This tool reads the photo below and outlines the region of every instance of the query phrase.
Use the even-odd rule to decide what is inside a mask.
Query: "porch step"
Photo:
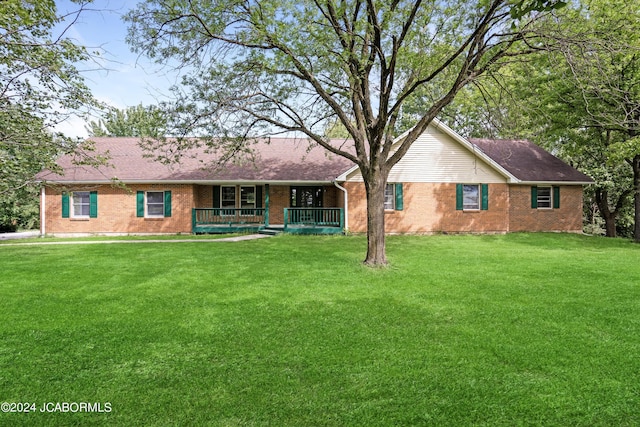
[[[259,235],[260,234],[275,236],[283,233],[283,227],[266,227],[258,231]]]

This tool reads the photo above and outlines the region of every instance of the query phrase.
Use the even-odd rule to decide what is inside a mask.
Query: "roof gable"
[[[490,182],[497,177],[502,177],[502,182],[517,183],[560,183],[578,185],[593,183],[592,179],[540,147],[528,141],[518,140],[466,139],[438,119],[434,119],[423,134],[419,136],[405,156],[422,155],[422,166],[407,169],[404,157],[390,172],[389,181],[418,182],[436,182],[435,178],[426,178],[424,172],[431,168],[439,168],[440,175],[437,182]],[[358,167],[354,166],[340,176],[337,180],[360,180]],[[442,144],[435,152],[423,149],[414,150],[414,145],[435,144]],[[400,144],[409,131],[396,138],[394,145]],[[454,150],[458,153],[443,153],[442,149]],[[429,135],[442,135],[447,138],[430,138]]]
[[[481,182],[493,182],[518,181],[514,176],[467,140],[437,119],[433,119],[425,131],[416,139],[403,159],[393,167],[389,177],[389,181],[418,182],[462,182],[466,181]],[[361,180],[357,166],[342,174],[337,180]],[[393,151],[404,139],[409,132],[408,130],[395,139]],[[420,157],[413,159],[409,156]]]

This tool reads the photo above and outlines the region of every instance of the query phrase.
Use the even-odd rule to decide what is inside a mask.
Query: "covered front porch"
[[[219,185],[201,186],[195,189],[195,205],[200,207],[192,209],[192,230],[194,234],[248,232],[308,234],[342,234],[345,228],[345,212],[342,201],[342,193],[337,187],[323,183],[301,185],[297,183],[285,184],[253,183],[244,182],[238,183],[223,183]]]
[[[193,208],[192,213],[192,233],[197,234],[218,234],[240,232],[259,232],[268,230],[294,234],[342,234],[345,226],[344,208],[284,208],[284,224],[269,224],[269,208],[256,208],[252,209],[240,208]]]

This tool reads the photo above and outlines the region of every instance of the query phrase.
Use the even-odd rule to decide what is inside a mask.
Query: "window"
[[[242,210],[240,215],[252,215],[256,212],[254,210],[256,206],[256,190],[254,186],[240,186],[240,206]]]
[[[137,191],[136,202],[136,216],[141,217],[156,218],[171,217],[172,204],[171,201],[171,191],[150,191],[146,192],[142,191]]]
[[[489,184],[456,184],[456,210],[472,211],[485,210],[489,209]]]
[[[395,208],[395,186],[392,184],[387,184],[385,188],[384,199],[384,209],[387,210],[394,210]]]
[[[236,190],[235,186],[222,186],[221,189],[221,201],[220,206],[223,210],[221,211],[221,215],[235,215],[236,201]]]
[[[97,191],[77,191],[70,193],[64,192],[62,195],[61,208],[62,218],[78,218],[82,219],[89,218],[97,218],[98,212]]]
[[[236,205],[236,188],[233,186],[223,186],[221,189],[221,203],[220,207],[224,209],[235,209]]]
[[[552,187],[546,186],[540,187],[533,186],[531,189],[531,207],[535,209],[556,209],[560,208],[560,187],[556,186]]]
[[[256,192],[254,186],[246,187],[244,186],[240,188],[240,196],[241,208],[256,208]]]
[[[479,185],[475,184],[473,185],[467,184],[463,184],[463,210],[480,210],[480,192]]]
[[[537,208],[552,208],[552,198],[551,187],[537,187]]]
[[[164,217],[164,192],[146,192],[146,211],[148,217]]]
[[[385,188],[384,199],[384,209],[388,211],[393,210],[400,211],[398,210],[403,210],[403,188],[402,183],[388,183]]]
[[[90,193],[87,191],[72,192],[72,202],[73,208],[72,213],[72,217],[77,218],[88,218],[90,215]]]

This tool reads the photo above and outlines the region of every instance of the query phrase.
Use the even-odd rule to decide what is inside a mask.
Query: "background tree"
[[[632,172],[628,164],[617,155],[615,147],[620,137],[609,129],[595,124],[591,119],[582,94],[571,77],[570,66],[560,51],[545,51],[525,63],[513,64],[501,76],[487,76],[471,88],[470,93],[456,100],[443,114],[443,120],[450,124],[456,124],[467,137],[474,137],[530,139],[594,178],[595,184],[585,189],[585,216],[592,225],[589,230],[596,233],[600,232],[599,227],[594,227],[592,204],[604,222],[604,233],[612,238],[617,235],[617,219],[626,210],[632,190]]]
[[[549,120],[544,134],[553,136],[557,148],[582,165],[596,180],[594,199],[606,224],[607,235],[612,236],[616,234],[615,219],[624,208],[629,194],[634,194],[635,206],[634,239],[640,241],[640,25],[640,12],[636,6],[603,0],[585,0],[580,8],[564,10],[565,19],[554,47],[556,54],[547,56],[549,74],[545,76],[538,75],[537,81],[541,84],[537,95],[544,114],[539,116]],[[534,80],[530,86],[538,86]]]
[[[151,137],[156,138],[165,136],[167,125],[167,121],[163,112],[159,107],[153,105],[145,106],[141,104],[123,109],[112,108],[106,112],[105,117],[96,121],[91,121],[86,128],[90,136],[137,137]]]
[[[5,0],[0,3],[0,211],[4,222],[14,226],[23,220],[17,195],[31,194],[35,174],[46,168],[54,168],[57,155],[82,148],[80,142],[51,131],[55,126],[68,118],[70,114],[77,114],[80,109],[95,102],[74,64],[89,58],[85,49],[74,44],[65,37],[65,29],[54,37],[53,30],[55,25],[67,19],[73,21],[83,10],[85,3],[79,3],[77,11],[69,16],[57,16],[55,1],[37,0]],[[25,213],[27,222],[31,221],[33,209],[29,208]]]
[[[527,138],[550,150],[594,178],[596,184],[586,189],[586,205],[594,204],[604,221],[606,236],[617,236],[616,220],[627,210],[630,195],[638,194],[638,171],[640,100],[638,96],[640,78],[639,11],[634,5],[624,5],[605,0],[586,0],[578,4],[573,4],[536,22],[537,30],[550,35],[544,40],[549,44],[537,54],[502,68],[499,73],[487,73],[463,91],[442,113],[442,119],[469,137]],[[414,120],[421,104],[406,105],[407,120]],[[640,224],[636,215],[635,224]]]
[[[368,245],[365,263],[371,265],[386,264],[384,217],[384,191],[390,170],[404,155],[415,140],[461,89],[485,72],[535,48],[537,35],[530,30],[530,21],[539,15],[532,11],[556,8],[564,3],[553,0],[454,0],[434,1],[412,0],[264,0],[259,2],[230,0],[179,0],[170,2],[148,0],[140,3],[125,17],[130,23],[129,41],[134,49],[162,62],[175,61],[185,72],[174,113],[185,120],[176,126],[184,135],[216,136],[205,141],[211,145],[233,141],[233,146],[251,137],[280,132],[303,133],[314,143],[357,164],[363,177],[367,198],[367,227]],[[403,104],[423,87],[431,88],[433,102],[423,106],[423,111],[413,128],[399,144],[393,145]],[[349,149],[333,145],[323,136],[330,120],[341,122],[353,142]]]

